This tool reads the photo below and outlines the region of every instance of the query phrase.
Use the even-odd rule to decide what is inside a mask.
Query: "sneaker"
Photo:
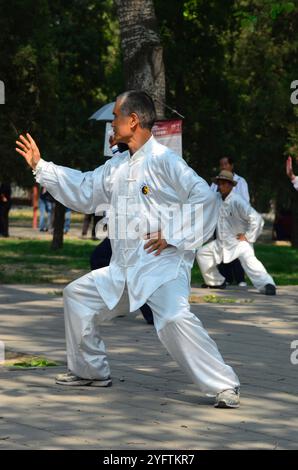
[[[208,285],[204,283],[201,286],[201,288],[218,289],[225,289],[226,287],[226,282],[223,282],[221,285],[213,286]]]
[[[77,376],[71,372],[61,374],[57,375],[55,380],[56,384],[70,386],[87,386],[104,387],[108,387],[112,385],[112,381],[111,378],[110,378],[103,380],[84,379],[80,377]]]
[[[241,282],[237,284],[239,285],[237,286],[242,287],[247,287],[247,283],[245,282]]]
[[[90,385],[92,387],[111,387],[112,385],[112,379],[110,378],[103,380],[93,380]]]
[[[266,284],[264,288],[264,291],[265,295],[276,295],[276,287],[274,285],[270,284]]]
[[[238,388],[225,390],[217,394],[215,402],[214,407],[219,408],[238,408],[240,405],[240,391],[238,387],[236,387]]]

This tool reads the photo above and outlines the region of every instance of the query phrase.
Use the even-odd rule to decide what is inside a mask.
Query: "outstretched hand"
[[[40,158],[40,153],[38,148],[34,140],[29,133],[26,133],[26,138],[22,135],[18,136],[20,140],[15,141],[18,147],[16,147],[16,151],[25,158],[29,166],[33,169],[35,169],[37,164],[41,157]]]

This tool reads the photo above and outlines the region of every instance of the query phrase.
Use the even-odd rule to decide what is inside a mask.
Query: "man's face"
[[[128,143],[133,134],[133,129],[136,124],[136,120],[137,116],[133,113],[128,116],[124,116],[121,111],[120,106],[122,101],[118,98],[115,104],[113,111],[114,119],[112,122],[112,126],[114,133],[114,137],[115,143],[121,142],[122,143]]]
[[[224,197],[228,196],[230,192],[231,192],[233,188],[233,184],[230,182],[226,180],[222,180],[220,178],[218,181],[218,189],[222,196]]]
[[[228,158],[225,157],[220,159],[220,171],[225,170],[229,171],[233,173],[233,171],[234,165],[229,163],[229,162]]]

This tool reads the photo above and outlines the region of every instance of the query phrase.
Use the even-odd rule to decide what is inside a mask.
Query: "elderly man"
[[[64,304],[68,365],[69,373],[58,375],[56,382],[62,385],[110,386],[112,382],[104,344],[100,334],[99,322],[119,314],[136,310],[146,302],[153,312],[155,327],[159,338],[172,357],[198,386],[203,393],[216,397],[215,407],[239,407],[239,381],[232,368],[225,363],[214,342],[203,327],[201,322],[190,310],[188,299],[190,288],[190,272],[194,259],[196,246],[211,236],[216,225],[218,203],[216,196],[210,189],[207,183],[188,166],[183,159],[156,141],[152,135],[151,129],[156,118],[154,103],[146,92],[132,90],[118,96],[113,112],[114,118],[112,125],[117,142],[127,143],[130,152],[112,158],[94,171],[84,173],[41,160],[38,148],[30,135],[20,137],[17,150],[35,171],[37,180],[58,200],[74,210],[86,213],[93,213],[103,209],[102,203],[109,204],[109,235],[112,247],[112,258],[109,266],[94,271],[69,284],[64,290]],[[175,237],[164,237],[156,220],[151,221],[151,212],[158,212],[161,207],[178,207],[184,204],[201,207],[204,219],[203,234],[198,230],[192,247],[190,231],[186,231],[186,240],[176,235],[180,230],[174,230]],[[137,237],[132,225],[140,219],[140,231]],[[147,232],[144,218],[149,221],[149,232]],[[151,233],[145,240],[146,233]]]
[[[212,287],[222,287],[225,282],[225,278],[220,273],[217,268],[217,264],[223,261],[228,263],[238,257],[244,270],[255,287],[261,292],[267,295],[275,295],[276,291],[275,285],[273,279],[267,272],[263,265],[256,257],[254,252],[253,245],[261,232],[264,223],[261,216],[240,196],[231,190],[238,184],[233,178],[233,173],[223,169],[215,179],[219,192],[218,197],[222,199],[216,231],[217,235],[217,239],[200,248],[197,253],[197,260],[206,284]]]
[[[219,165],[220,171],[225,170],[229,171],[233,173],[234,180],[238,183],[233,187],[232,192],[237,194],[241,196],[245,201],[250,202],[250,198],[249,194],[248,185],[245,179],[234,172],[234,160],[230,157],[225,156],[220,158]],[[226,279],[227,284],[233,284],[234,278],[239,287],[246,287],[245,274],[241,264],[237,258],[230,263],[221,263],[218,268],[220,272]],[[214,192],[218,191],[218,186],[214,183],[212,183],[211,188]]]

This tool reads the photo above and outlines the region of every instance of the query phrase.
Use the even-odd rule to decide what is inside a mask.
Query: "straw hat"
[[[225,170],[221,170],[223,171],[220,171],[219,175],[214,178],[213,180],[215,184],[218,184],[218,180],[225,180],[231,182],[235,187],[237,184],[237,180],[236,182],[233,178],[233,173],[229,171]]]

